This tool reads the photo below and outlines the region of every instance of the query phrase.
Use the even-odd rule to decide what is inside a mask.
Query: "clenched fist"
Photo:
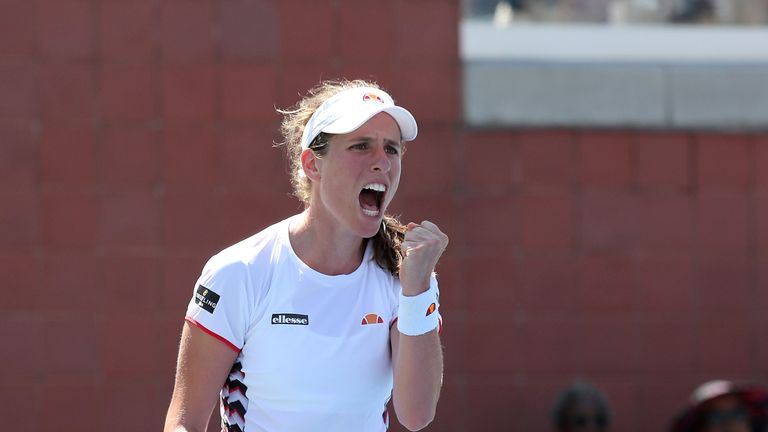
[[[422,221],[420,225],[412,222],[407,225],[403,243],[401,245],[404,255],[399,274],[404,296],[410,296],[417,295],[428,290],[431,276],[441,255],[449,243],[448,238],[434,223],[427,221]]]

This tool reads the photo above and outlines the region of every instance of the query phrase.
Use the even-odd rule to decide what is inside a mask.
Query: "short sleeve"
[[[218,339],[237,352],[242,349],[245,339],[250,313],[250,302],[248,298],[247,269],[244,263],[238,261],[228,262],[213,257],[205,266],[195,286],[193,294],[188,306],[185,319],[210,335]]]

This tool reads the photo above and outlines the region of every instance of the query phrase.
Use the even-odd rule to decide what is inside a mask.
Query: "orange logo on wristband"
[[[428,316],[434,312],[435,312],[436,308],[436,304],[435,303],[431,303],[427,310],[426,315],[424,316]]]

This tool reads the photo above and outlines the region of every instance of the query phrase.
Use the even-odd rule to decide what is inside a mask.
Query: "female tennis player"
[[[223,431],[258,432],[379,432],[389,429],[387,404],[391,397],[398,421],[410,430],[421,430],[433,420],[442,380],[442,354],[438,331],[441,325],[435,267],[449,240],[433,222],[425,221],[403,225],[385,213],[398,188],[405,142],[415,139],[418,127],[413,116],[373,83],[362,81],[325,82],[312,90],[293,109],[285,111],[281,129],[292,165],[292,182],[296,194],[305,205],[304,211],[277,223],[213,256],[204,267],[187,310],[180,344],[174,391],[166,418],[165,431],[205,431],[218,395]]]

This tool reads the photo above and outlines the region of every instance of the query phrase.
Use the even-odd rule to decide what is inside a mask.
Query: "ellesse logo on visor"
[[[366,93],[363,97],[364,102],[365,101],[376,101],[381,103],[385,103],[383,99],[377,95],[373,93]]]
[[[276,325],[308,325],[309,323],[308,315],[299,314],[283,313],[272,314],[271,324]]]

